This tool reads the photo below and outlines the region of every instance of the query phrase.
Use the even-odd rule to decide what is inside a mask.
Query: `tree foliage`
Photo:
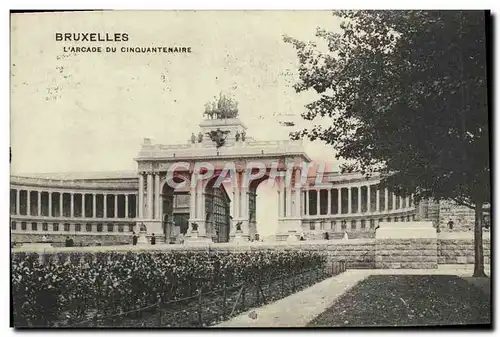
[[[328,128],[319,126],[293,133],[294,138],[307,136],[312,140],[318,138],[335,147],[339,157],[356,162],[366,172],[391,172],[388,181],[392,187],[405,192],[419,190],[437,198],[454,197],[489,200],[489,145],[486,70],[485,23],[483,12],[434,11],[341,11],[333,14],[344,19],[341,33],[333,33],[318,29],[317,35],[328,43],[329,53],[322,52],[314,43],[305,43],[286,36],[285,41],[293,44],[298,52],[300,81],[294,86],[297,92],[313,89],[320,95],[319,99],[307,105],[307,110],[302,116],[308,120],[329,116],[332,122]]]
[[[302,117],[313,122],[321,117],[331,119],[329,127],[316,126],[292,133],[292,138],[308,137],[312,140],[319,139],[333,146],[338,156],[353,162],[365,173],[380,172],[383,176],[382,184],[403,195],[415,192],[416,201],[422,197],[449,198],[480,211],[485,203],[490,203],[489,123],[488,118],[486,29],[486,15],[480,11],[340,11],[333,14],[342,20],[339,34],[318,29],[316,36],[325,42],[328,47],[325,51],[312,42],[306,43],[285,35],[284,41],[295,46],[299,60],[299,82],[294,86],[297,92],[312,90],[319,94],[318,99],[307,105]]]

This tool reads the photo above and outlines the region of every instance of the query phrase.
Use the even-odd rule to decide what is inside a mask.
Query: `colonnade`
[[[24,189],[11,189],[11,214],[25,216],[54,217],[81,218],[102,218],[107,219],[128,218],[132,219],[136,217],[136,194],[130,193],[93,193],[60,191],[51,191]]]
[[[385,213],[412,208],[414,205],[412,196],[401,197],[395,194],[386,189],[380,190],[376,184],[363,184],[365,185],[347,186],[340,186],[336,188],[327,189],[323,188],[307,187],[303,192],[302,197],[304,202],[303,213],[306,217],[328,215],[346,215],[368,213]]]

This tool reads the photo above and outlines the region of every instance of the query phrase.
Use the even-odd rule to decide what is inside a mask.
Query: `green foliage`
[[[313,43],[305,43],[289,37],[283,38],[296,48],[299,61],[299,82],[294,86],[297,92],[312,90],[319,94],[319,98],[307,105],[302,118],[313,121],[325,116],[332,121],[328,128],[317,126],[291,134],[293,138],[308,137],[312,140],[319,139],[333,146],[339,157],[353,161],[365,173],[382,172],[384,184],[400,194],[416,193],[416,197],[452,198],[471,207],[476,203],[482,204],[490,200],[489,130],[487,100],[485,14],[480,11],[340,11],[333,14],[343,21],[339,34],[319,29],[316,35],[328,45],[327,53]]]
[[[12,286],[14,321],[14,326],[19,327],[27,326],[46,327],[58,322],[77,323],[91,318],[96,313],[101,317],[145,307],[159,301],[166,302],[195,295],[199,290],[206,292],[221,289],[224,285],[231,286],[246,282],[251,283],[268,276],[275,277],[296,273],[323,265],[327,261],[323,255],[313,252],[292,251],[288,252],[269,251],[261,252],[184,252],[146,252],[121,254],[117,253],[82,253],[58,254],[58,258],[44,258],[44,263],[40,264],[37,254],[16,254],[12,263]]]

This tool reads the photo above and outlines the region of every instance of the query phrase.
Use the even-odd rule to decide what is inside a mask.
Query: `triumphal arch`
[[[311,160],[304,151],[301,140],[265,141],[257,141],[247,134],[247,128],[238,117],[238,109],[234,101],[222,96],[216,102],[205,106],[204,118],[199,125],[199,129],[186,135],[187,143],[171,145],[154,144],[151,139],[145,139],[137,158],[139,179],[137,228],[142,228],[148,235],[165,236],[167,242],[174,242],[181,233],[185,236],[186,242],[222,242],[252,239],[256,232],[256,190],[260,183],[268,183],[275,187],[278,197],[278,234],[295,240],[301,231],[302,200],[301,183],[308,176],[304,169]],[[184,200],[189,200],[189,215],[184,224],[175,223],[173,213],[175,196],[184,196]]]

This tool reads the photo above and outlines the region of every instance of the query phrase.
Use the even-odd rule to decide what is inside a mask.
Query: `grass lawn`
[[[435,325],[486,324],[491,323],[491,310],[489,294],[475,285],[475,283],[457,276],[439,275],[373,275],[362,281],[344,294],[336,301],[334,305],[308,324],[309,327],[400,326]],[[482,284],[489,281],[482,280]]]

